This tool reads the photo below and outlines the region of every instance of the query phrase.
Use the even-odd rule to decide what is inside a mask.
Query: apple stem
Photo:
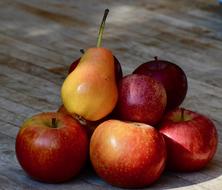
[[[105,26],[105,22],[108,14],[109,13],[109,9],[105,9],[102,21],[100,26],[99,31],[97,42],[97,47],[101,47],[102,37]]]
[[[56,119],[57,118],[52,118],[52,128],[57,128]]]
[[[155,59],[155,63],[156,63],[158,68],[160,69],[161,65],[160,67],[160,64],[158,60],[158,57],[156,56],[153,58]]]
[[[185,118],[184,117],[184,113],[185,109],[183,108],[181,108],[181,119],[183,122]]]
[[[85,53],[84,49],[80,49],[80,51],[83,55]]]

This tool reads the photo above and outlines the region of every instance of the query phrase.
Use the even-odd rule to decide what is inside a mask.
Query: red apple
[[[144,75],[133,74],[126,76],[119,82],[118,91],[119,98],[118,99],[117,105],[115,109],[116,115],[118,115],[121,120],[125,120],[134,121],[145,123],[152,125],[157,124],[161,118],[165,110],[166,102],[167,98],[166,97],[166,93],[164,87],[157,81],[148,76]]]
[[[19,162],[23,169],[32,177],[37,180],[45,182],[54,183],[62,182],[70,179],[76,176],[84,165],[88,154],[88,140],[86,132],[82,126],[75,120],[71,117],[67,115],[60,113],[41,113],[30,118],[24,122],[17,136],[16,141],[16,155]]]
[[[168,113],[163,120],[160,130],[160,132],[164,135],[168,151],[167,165],[169,169],[177,171],[195,171],[200,169],[207,165],[209,161],[213,158],[214,154],[215,154],[218,141],[216,128],[210,119],[202,115],[182,108],[178,108]]]
[[[147,62],[139,66],[133,73],[136,74],[144,74],[150,76],[155,79],[159,81],[164,87],[166,91],[167,97],[167,103],[166,110],[171,110],[174,108],[178,107],[183,101],[186,95],[187,91],[187,79],[185,74],[183,70],[177,65],[173,63],[163,60],[158,60],[155,56],[155,60]]]
[[[116,81],[118,82],[122,77],[123,75],[121,65],[117,58],[114,56],[114,60],[115,72]],[[70,66],[69,69],[68,74],[70,73],[75,69],[79,62],[81,58],[79,58],[73,62]]]
[[[125,122],[117,120],[108,120],[99,125],[93,133],[90,143],[90,158],[93,166],[98,175],[107,182],[113,185],[127,188],[134,187],[143,187],[151,184],[159,178],[164,169],[166,157],[166,149],[164,139],[160,133],[154,128],[146,124],[133,122]]]

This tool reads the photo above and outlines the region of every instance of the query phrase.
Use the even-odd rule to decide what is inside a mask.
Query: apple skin
[[[114,56],[113,55],[114,59],[115,73],[115,77],[117,82],[122,79],[123,75],[122,68],[120,63],[116,57]],[[76,68],[78,64],[81,59],[82,58],[79,58],[73,62],[70,66],[68,71],[68,75],[69,74]]]
[[[170,111],[171,110],[179,106],[183,101],[184,100],[187,93],[188,84],[187,83],[187,78],[184,71],[177,65],[168,61],[162,60],[158,60],[155,56],[155,60],[147,62],[141,65],[135,69],[134,74],[144,74],[149,76],[159,81],[164,87],[166,91],[167,97],[167,103],[166,110]]]
[[[117,120],[107,120],[97,127],[92,136],[90,143],[90,159],[95,170],[98,175],[107,182],[115,186],[127,188],[145,187],[153,183],[159,178],[165,167],[166,153],[166,148],[163,136],[154,128],[146,124],[133,122],[125,122]]]
[[[195,112],[187,110],[183,108],[177,108],[167,114],[164,118],[160,128],[160,132],[164,136],[167,147],[168,153],[167,166],[170,170],[187,172],[200,170],[208,164],[213,157],[216,151],[218,141],[217,132],[215,127],[211,120],[204,116]]]
[[[75,120],[69,116],[61,113],[47,112],[49,113],[41,113],[30,118],[25,121],[19,131],[16,138],[16,155],[19,162],[22,167],[26,172],[29,175],[34,179],[44,182],[51,183],[57,183],[61,182],[66,181],[74,177],[78,174],[85,164],[88,155],[88,151],[89,141],[86,132],[82,126]],[[52,128],[52,118],[56,118],[56,128]]]
[[[120,120],[126,120],[139,122],[148,124],[153,126],[159,122],[165,110],[166,104],[167,99],[165,90],[161,83],[148,76],[144,75],[134,74],[125,76],[119,83],[118,86],[118,94],[119,96],[115,111]]]

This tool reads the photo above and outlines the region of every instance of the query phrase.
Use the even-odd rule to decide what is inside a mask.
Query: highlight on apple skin
[[[217,148],[218,140],[217,132],[215,127],[212,121],[205,116],[195,112],[181,108],[177,108],[167,114],[164,118],[159,131],[164,136],[167,147],[168,158],[167,161],[167,168],[171,170],[178,171],[182,171],[186,172],[195,171],[199,170],[203,168],[212,160]]]
[[[153,126],[157,124],[163,116],[167,102],[166,92],[162,84],[156,80],[148,76],[144,75],[134,74],[125,76],[119,83],[118,88],[118,99],[117,104],[115,109],[116,115],[118,119],[123,120],[134,121],[148,124]]]
[[[27,174],[33,178],[40,181],[50,183],[57,183],[69,180],[77,175],[84,166],[88,155],[88,151],[89,141],[86,132],[82,126],[75,120],[72,117],[65,114],[53,112],[49,112],[47,113],[41,113],[34,116],[28,119],[24,122],[17,135],[16,140],[16,155],[19,162],[22,167]]]
[[[108,120],[99,125],[95,130],[90,141],[90,159],[95,170],[98,175],[107,182],[115,186],[127,188],[145,187],[156,181],[160,176],[164,170],[166,157],[166,148],[163,136],[154,128],[143,123],[127,122],[116,120]]]

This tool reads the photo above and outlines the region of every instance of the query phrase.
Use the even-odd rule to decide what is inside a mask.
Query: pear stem
[[[85,53],[84,49],[80,49],[80,51],[83,55]]]
[[[158,57],[156,56],[154,58],[156,62],[158,59]]]
[[[52,128],[57,128],[56,119],[57,118],[52,118]]]
[[[101,47],[102,37],[105,26],[105,22],[108,14],[109,13],[109,9],[105,9],[102,21],[100,26],[99,31],[97,42],[97,47]]]

